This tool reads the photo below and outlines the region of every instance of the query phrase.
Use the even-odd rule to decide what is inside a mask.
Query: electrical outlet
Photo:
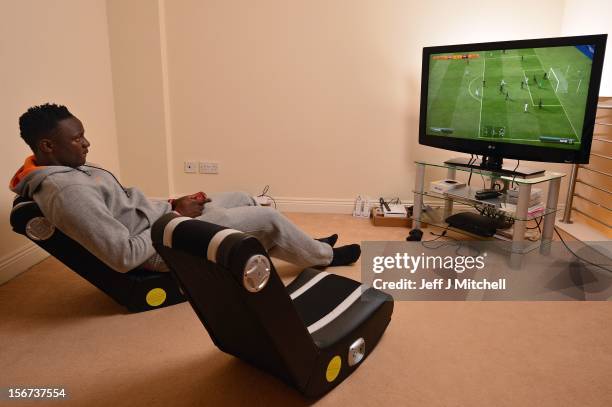
[[[199,173],[204,174],[218,174],[219,170],[219,163],[213,162],[199,162]]]
[[[185,161],[184,164],[184,172],[187,173],[197,173],[197,163],[194,161]]]

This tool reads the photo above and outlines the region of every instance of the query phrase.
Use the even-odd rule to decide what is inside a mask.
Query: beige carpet
[[[313,403],[278,380],[216,349],[190,306],[186,303],[146,313],[128,314],[106,296],[51,257],[0,287],[0,388],[9,386],[66,387],[71,399],[63,402],[9,402],[0,400],[0,405],[172,406],[305,405]],[[314,404],[328,406],[612,406],[612,302],[546,302],[528,303],[506,302],[396,302],[392,321],[379,345],[359,369],[342,384]],[[365,240],[403,240],[407,229],[374,227],[367,221],[344,215],[287,214],[298,224],[316,237],[338,232],[342,243]],[[360,264],[332,270],[355,279],[360,279]],[[278,271],[287,282],[298,272],[294,267],[284,263]]]

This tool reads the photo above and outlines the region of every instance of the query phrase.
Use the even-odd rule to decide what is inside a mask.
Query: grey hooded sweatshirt
[[[112,174],[89,163],[77,168],[61,166],[36,166],[34,157],[30,156],[10,182],[10,189],[19,195],[33,199],[50,222],[68,236],[79,243],[110,267],[119,272],[127,272],[139,266],[152,270],[167,271],[167,268],[153,248],[151,237],[151,226],[162,215],[172,210],[169,202],[150,200],[137,188],[124,189]]]

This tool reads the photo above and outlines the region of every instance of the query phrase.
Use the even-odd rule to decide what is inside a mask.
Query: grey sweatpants
[[[196,219],[202,220],[248,233],[256,237],[269,252],[270,256],[276,257],[302,267],[319,266],[327,265],[332,262],[333,254],[331,246],[318,241],[304,233],[279,212],[275,209],[268,207],[258,206],[250,195],[242,192],[227,192],[208,196],[212,201],[205,204],[203,214]]]

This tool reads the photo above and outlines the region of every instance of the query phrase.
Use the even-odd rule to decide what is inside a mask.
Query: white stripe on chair
[[[307,327],[308,332],[312,334],[331,322],[350,307],[351,305],[361,297],[363,284],[361,285],[350,294],[350,295],[328,314],[314,323]]]
[[[216,262],[216,257],[218,249],[221,244],[226,237],[232,234],[237,233],[243,233],[239,231],[232,229],[223,229],[215,234],[211,240],[208,246],[207,253],[207,259],[212,262]]]
[[[301,295],[321,280],[329,275],[329,273],[325,272],[321,272],[312,278],[305,284],[293,292],[289,297],[293,300]]]
[[[172,237],[175,229],[177,225],[187,220],[192,219],[188,217],[176,217],[169,221],[166,225],[164,229],[163,238],[163,245],[167,247],[172,248]]]
[[[25,201],[17,204],[12,208],[11,212],[13,212],[19,208],[28,205],[35,204],[35,202],[33,201]]]

